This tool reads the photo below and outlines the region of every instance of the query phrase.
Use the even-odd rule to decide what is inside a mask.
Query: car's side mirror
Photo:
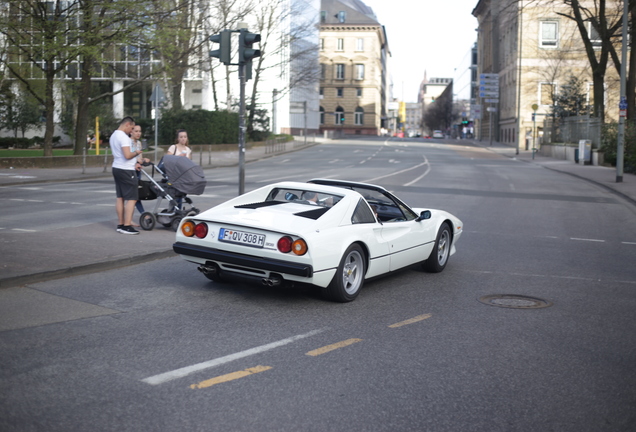
[[[416,220],[418,221],[430,219],[432,215],[430,210],[426,210],[421,212],[419,217]]]

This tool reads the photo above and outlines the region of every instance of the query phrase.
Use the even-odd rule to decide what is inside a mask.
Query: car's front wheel
[[[427,260],[423,262],[422,267],[427,271],[433,273],[438,273],[444,270],[450,255],[450,250],[452,243],[452,238],[451,229],[448,223],[444,222],[440,228],[437,235],[436,241],[430,256]]]
[[[349,302],[354,300],[358,295],[363,285],[366,271],[366,262],[364,253],[361,247],[356,244],[352,244],[344,254],[339,265],[334,278],[326,289],[325,294],[328,299],[339,302]]]

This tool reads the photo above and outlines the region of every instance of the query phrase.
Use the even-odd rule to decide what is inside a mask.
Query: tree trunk
[[[91,59],[86,58],[82,64],[80,85],[77,100],[77,111],[75,133],[74,155],[82,155],[87,143],[87,135],[89,123],[89,111],[91,84],[90,67],[92,63]]]
[[[605,94],[604,89],[604,70],[598,70],[602,68],[597,68],[599,69],[593,70],[593,83],[594,105],[594,116],[599,118],[602,125],[604,122],[604,98]]]
[[[46,71],[45,96],[45,109],[46,115],[45,130],[43,148],[43,156],[53,156],[52,149],[53,145],[54,125],[54,114],[55,110],[54,95],[54,81],[55,77],[53,69],[53,65],[47,62],[47,66],[49,66]]]

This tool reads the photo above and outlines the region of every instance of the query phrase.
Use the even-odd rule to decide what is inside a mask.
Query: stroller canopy
[[[207,183],[202,168],[186,157],[171,155],[165,155],[159,165],[162,165],[170,183],[180,192],[187,194],[199,195],[203,193]]]

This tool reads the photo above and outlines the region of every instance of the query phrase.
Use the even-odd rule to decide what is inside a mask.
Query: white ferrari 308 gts
[[[418,263],[428,272],[441,272],[455,252],[455,245],[462,232],[462,221],[446,211],[422,208],[412,208],[384,188],[376,185],[329,179],[315,179],[308,182],[279,182],[244,194],[196,215],[183,218],[172,249],[184,259],[199,265],[198,269],[209,279],[216,282],[222,281],[225,276],[237,276],[256,280],[265,285],[273,286],[285,283],[305,283],[321,287],[326,298],[340,302],[352,301],[357,297],[366,280]]]

